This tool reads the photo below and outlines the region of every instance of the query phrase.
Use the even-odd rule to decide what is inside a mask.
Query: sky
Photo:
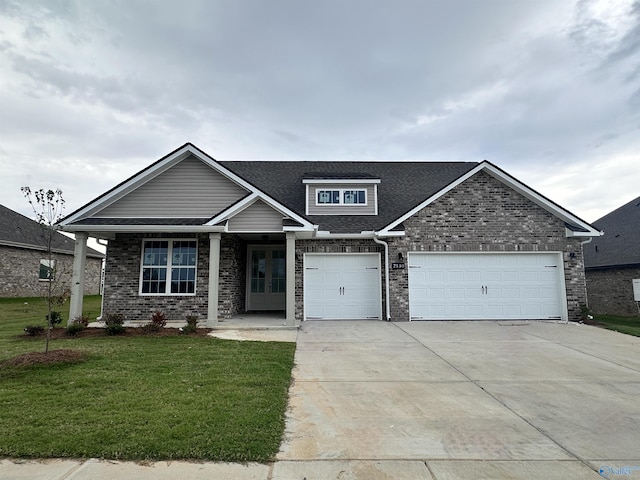
[[[369,160],[490,161],[589,223],[640,195],[640,0],[179,0],[17,0],[0,0],[0,204],[34,218],[20,187],[62,189],[68,214],[188,141],[218,160]]]

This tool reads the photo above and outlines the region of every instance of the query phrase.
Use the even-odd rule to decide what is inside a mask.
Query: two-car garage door
[[[466,254],[426,253],[408,253],[410,319],[415,320],[531,319],[559,319],[564,317],[564,295],[563,266],[559,253],[521,253],[503,254],[481,253]]]

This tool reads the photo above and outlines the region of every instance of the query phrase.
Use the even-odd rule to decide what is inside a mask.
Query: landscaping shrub
[[[107,335],[117,335],[123,333],[125,329],[123,327],[125,316],[122,314],[104,313],[103,317],[106,327],[106,331]]]
[[[77,322],[79,323],[73,323],[67,326],[66,330],[66,334],[70,336],[75,336],[85,329],[85,325],[82,325],[84,324]]]
[[[60,312],[56,311],[51,311],[51,316],[50,323],[53,328],[57,325],[61,324],[62,320],[62,316]],[[45,317],[48,323],[49,321],[49,316],[48,313]]]
[[[140,327],[145,333],[155,333],[159,331],[166,326],[166,316],[163,311],[158,310],[151,315],[150,322]]]
[[[24,328],[24,330],[28,336],[36,336],[44,332],[45,328],[43,326],[39,325],[29,325]]]
[[[185,334],[194,333],[197,331],[197,326],[198,316],[194,315],[191,315],[186,317],[187,324],[186,326],[181,328],[181,332]]]

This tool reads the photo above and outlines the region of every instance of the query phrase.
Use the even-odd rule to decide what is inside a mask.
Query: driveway
[[[273,478],[325,479],[332,478],[400,478],[423,479],[509,478],[581,479],[606,478],[640,478],[640,339],[587,326],[541,322],[419,322],[404,323],[350,322],[304,322],[298,334],[296,360],[285,438],[273,470]]]

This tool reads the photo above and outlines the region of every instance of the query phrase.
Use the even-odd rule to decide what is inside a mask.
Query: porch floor
[[[294,326],[288,326],[284,312],[274,312],[272,313],[243,313],[230,318],[219,319],[215,329],[231,329],[235,330],[242,329],[298,329],[300,321],[296,321]]]

